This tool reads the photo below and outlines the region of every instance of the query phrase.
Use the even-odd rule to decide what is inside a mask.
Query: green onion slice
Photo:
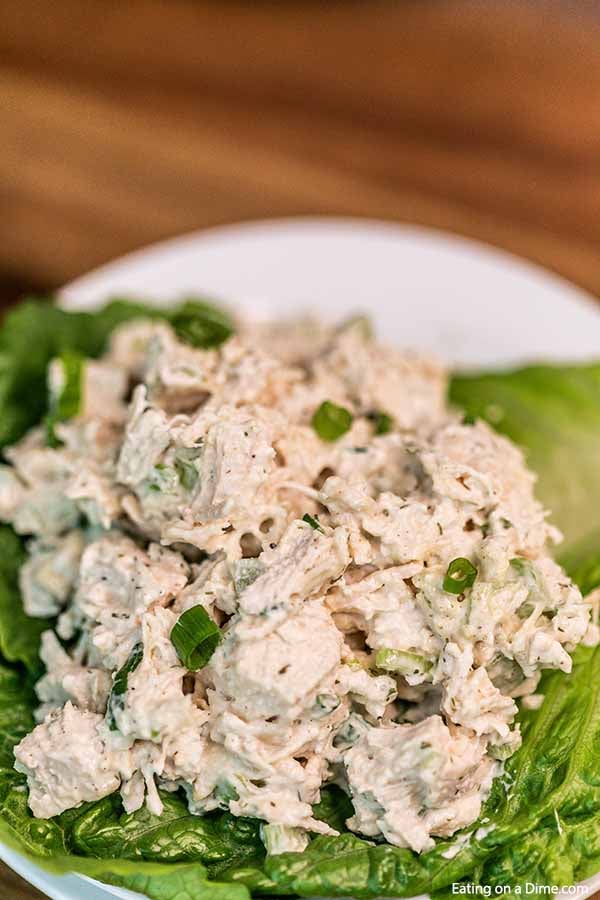
[[[477,569],[467,558],[456,558],[450,562],[445,577],[444,575],[443,586],[444,591],[454,594],[460,594],[473,585],[477,576]]]
[[[388,433],[392,430],[393,424],[393,420],[391,416],[384,412],[380,411],[375,411],[367,415],[367,418],[373,422],[375,435],[383,435]]]
[[[340,324],[338,331],[341,333],[350,332],[354,332],[362,338],[366,340],[371,340],[374,335],[373,325],[369,315],[359,313],[351,316]]]
[[[205,349],[219,346],[233,334],[234,328],[233,322],[227,314],[205,301],[190,299],[177,308],[171,317],[171,324],[179,338],[193,346]]]
[[[55,428],[57,423],[69,420],[78,414],[81,406],[84,363],[84,357],[72,351],[65,351],[58,357],[62,367],[64,380],[62,388],[58,396],[51,400],[50,408],[45,420],[47,439],[48,446],[55,448],[62,444],[56,435]]]
[[[523,575],[531,573],[531,565],[530,561],[524,558],[519,557],[515,557],[510,560],[510,564],[515,570],[519,575]]]
[[[111,730],[117,730],[114,712],[117,706],[123,707],[123,703],[117,699],[123,696],[127,690],[129,674],[135,671],[141,662],[143,657],[143,645],[140,641],[133,648],[124,664],[117,672],[114,678],[112,687],[108,701],[107,708],[108,723]]]
[[[141,662],[143,657],[143,645],[140,641],[133,648],[127,660],[121,668],[116,674],[114,679],[111,693],[118,696],[124,694],[127,689],[128,678],[129,674],[135,671]]]
[[[202,455],[202,448],[180,448],[175,455],[174,466],[179,478],[180,483],[185,490],[192,491],[196,485],[199,475],[198,468],[194,465],[194,461]]]
[[[196,671],[202,668],[207,664],[215,650],[222,640],[222,636],[219,628],[202,606],[197,605],[184,612],[175,624],[170,634],[170,638],[183,665],[190,671]]]
[[[319,532],[324,533],[324,531],[317,518],[307,513],[302,516],[302,521],[306,522],[310,527]]]
[[[345,408],[337,405],[329,401],[324,401],[316,411],[313,416],[311,422],[312,426],[322,440],[330,442],[336,441],[349,430],[352,424],[353,418],[352,414]]]

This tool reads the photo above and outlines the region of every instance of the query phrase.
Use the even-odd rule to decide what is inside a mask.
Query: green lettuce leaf
[[[3,658],[10,662],[21,662],[32,672],[39,672],[40,662],[38,653],[41,633],[49,627],[48,621],[27,616],[23,609],[18,582],[19,570],[25,559],[25,552],[22,541],[9,526],[0,525],[0,652]]]
[[[262,847],[257,820],[237,818],[228,813],[214,813],[203,817],[191,815],[183,798],[178,795],[162,792],[161,797],[165,808],[161,816],[154,815],[144,807],[134,813],[124,813],[119,795],[112,795],[94,804],[76,820],[71,832],[72,849],[79,854],[105,858],[143,859],[150,861],[201,861],[207,865],[226,862],[255,855]]]
[[[313,815],[317,819],[325,822],[336,831],[345,831],[345,821],[354,814],[353,806],[349,798],[341,789],[334,785],[331,785],[324,788],[321,793],[321,798],[318,804],[313,807]]]
[[[36,851],[29,851],[28,855],[34,856],[36,864],[50,873],[57,875],[75,872],[105,883],[139,892],[152,900],[219,900],[250,900],[250,894],[245,885],[209,880],[205,867],[199,863],[187,864],[149,863],[142,861],[89,859],[64,853],[54,833],[48,844],[49,853],[45,856],[37,855]],[[0,839],[2,843],[20,853],[27,852],[27,844],[15,833],[4,817],[0,822]],[[49,834],[50,830],[43,826],[44,833]]]
[[[123,861],[112,862],[108,864],[101,861],[87,860],[77,864],[76,870],[98,880],[137,892],[154,900],[249,900],[251,895],[245,886],[232,883],[218,882],[208,879],[206,871],[200,864],[182,865],[128,863]]]
[[[559,555],[559,560],[572,579],[578,584],[584,596],[600,585],[600,530],[594,530],[584,537],[562,549]]]
[[[13,768],[14,759],[13,748],[34,726],[33,712],[34,700],[33,692],[22,672],[0,663],[0,802],[4,802],[5,797],[15,784],[22,784],[23,779]]]

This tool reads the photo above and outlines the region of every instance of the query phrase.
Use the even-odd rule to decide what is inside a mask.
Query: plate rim
[[[313,229],[333,229],[349,233],[367,229],[371,232],[420,240],[434,247],[461,250],[484,256],[490,262],[508,265],[515,271],[540,277],[546,284],[566,291],[572,299],[588,308],[598,309],[598,301],[590,291],[555,270],[512,251],[477,238],[416,223],[356,216],[298,214],[294,215],[243,220],[196,229],[157,240],[129,251],[115,258],[104,262],[69,281],[55,292],[60,305],[68,309],[92,308],[92,303],[78,301],[76,295],[100,279],[104,279],[124,268],[139,264],[159,254],[164,257],[192,247],[199,241],[225,239],[241,235],[261,235],[265,237],[290,229],[305,233]]]

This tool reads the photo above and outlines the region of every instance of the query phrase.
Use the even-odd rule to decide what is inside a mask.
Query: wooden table
[[[436,226],[491,242],[542,263],[600,294],[600,14],[596,0],[508,0],[336,0],[281,0],[277,2],[221,0],[53,0],[3,0],[0,41],[0,296],[5,303],[27,290],[46,291],[116,255],[163,237],[234,220],[307,213],[373,216]],[[40,896],[2,869],[0,895],[14,900]]]

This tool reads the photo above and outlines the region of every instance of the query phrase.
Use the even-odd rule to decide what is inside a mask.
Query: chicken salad
[[[544,669],[568,673],[576,645],[597,643],[597,602],[583,594],[551,556],[560,536],[534,494],[534,479],[517,447],[482,421],[466,421],[447,404],[447,374],[436,362],[396,351],[376,342],[362,317],[333,328],[314,322],[241,326],[233,338],[218,320],[209,320],[212,338],[199,349],[165,321],[136,319],[113,330],[106,352],[96,360],[64,352],[49,364],[47,418],[7,449],[0,473],[0,517],[28,542],[18,580],[26,614],[50,619],[40,641],[45,672],[37,684],[37,724],[15,747],[16,770],[26,776],[33,815],[45,820],[117,793],[127,814],[145,807],[159,817],[167,795],[182,791],[190,813],[202,817],[216,810],[262,821],[261,838],[271,856],[304,850],[313,834],[335,837],[339,830],[313,814],[325,785],[341,787],[353,807],[344,822],[349,832],[422,854],[476,821],[493,785],[521,743],[517,704],[544,705],[538,686]]]

